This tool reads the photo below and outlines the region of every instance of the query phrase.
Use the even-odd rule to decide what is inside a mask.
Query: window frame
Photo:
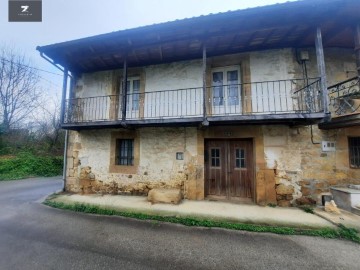
[[[348,147],[349,163],[349,167],[352,169],[360,169],[360,136],[351,136],[353,137],[348,137]],[[356,144],[355,145],[351,145],[353,144],[352,140],[357,140]],[[357,151],[356,155],[354,156],[351,155],[354,154],[354,151]],[[354,159],[355,164],[353,166],[352,162]],[[357,148],[356,150],[353,148]]]
[[[116,148],[115,161],[115,165],[126,166],[134,166],[134,139],[127,139],[119,138],[121,139],[116,139]],[[124,154],[123,156],[121,155]]]
[[[240,65],[230,65],[232,66],[227,66],[212,68],[211,71],[211,95],[213,100],[212,105],[212,106],[217,107],[222,107],[241,106],[242,100],[242,90],[241,83],[242,85],[241,69]],[[229,92],[232,88],[231,87],[232,84],[228,82],[228,72],[230,72],[231,71],[237,71],[238,83],[233,85],[237,85],[238,96],[237,97],[237,103],[235,104],[230,104],[229,93]],[[220,73],[218,72],[222,72],[222,85],[214,85],[213,79],[214,73]],[[214,96],[214,91],[216,88],[218,92],[222,92],[222,97],[220,96]],[[218,98],[219,100],[214,102],[214,98]]]
[[[140,159],[140,136],[138,130],[127,130],[125,131],[115,131],[111,132],[110,145],[110,153],[109,160],[110,158],[109,167],[109,173],[130,174],[135,174],[138,172]],[[133,165],[117,165],[117,157],[118,153],[117,148],[117,140],[122,140],[133,140]]]

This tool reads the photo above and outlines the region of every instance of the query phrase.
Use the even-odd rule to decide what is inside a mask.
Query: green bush
[[[0,159],[0,180],[8,180],[42,176],[46,177],[59,175],[62,173],[63,163],[63,157],[39,156],[35,156],[34,154],[27,152],[23,152],[13,157]]]

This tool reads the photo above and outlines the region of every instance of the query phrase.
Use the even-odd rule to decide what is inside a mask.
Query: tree
[[[64,136],[64,130],[61,129],[60,116],[60,111],[61,103],[58,97],[43,97],[47,99],[46,100],[43,101],[39,100],[39,105],[32,118],[34,122],[29,123],[33,125],[30,129],[34,130],[40,145],[44,145],[47,149],[45,150],[52,152],[63,152]]]
[[[28,59],[22,54],[16,53],[14,49],[5,46],[0,49],[0,122],[4,133],[9,132],[12,127],[20,125],[31,112],[37,107],[39,99],[41,95],[38,85],[40,78],[36,70],[29,65],[30,63]]]

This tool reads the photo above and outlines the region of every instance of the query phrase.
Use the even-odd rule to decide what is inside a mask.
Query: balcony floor
[[[163,127],[186,126],[200,126],[231,125],[254,125],[258,124],[267,125],[281,124],[290,126],[314,124],[320,122],[326,115],[321,112],[319,113],[295,113],[273,114],[249,115],[239,115],[217,116],[207,116],[205,123],[203,117],[166,118],[150,119],[128,120],[124,122],[120,120],[110,121],[92,121],[75,123],[63,124],[61,128],[71,130],[94,129],[109,128],[125,128],[148,127]]]

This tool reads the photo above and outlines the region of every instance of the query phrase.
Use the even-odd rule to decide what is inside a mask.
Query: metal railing
[[[111,120],[111,113],[113,108],[111,108],[111,104],[117,105],[118,95],[111,95],[107,96],[103,96],[80,98],[74,98],[66,100],[65,107],[64,123],[92,122],[97,121],[107,121]]]
[[[209,101],[211,114],[216,115],[266,114],[301,113],[308,113],[321,112],[323,109],[321,102],[320,78],[303,79],[281,80],[246,83],[235,85],[230,85],[212,86],[208,92],[210,95]]]
[[[329,87],[328,88],[330,104],[330,111],[334,114],[338,116],[358,112],[360,112],[360,77],[357,76],[344,81],[340,82]]]
[[[271,81],[224,85],[216,85],[206,88],[205,94],[206,98],[204,99],[204,90],[202,87],[157,91],[151,91],[143,93],[132,93],[127,95],[126,112],[126,119],[128,120],[202,117],[204,113],[204,101],[205,99],[206,115],[211,116],[244,115],[269,114],[302,113],[314,113],[323,111],[320,83],[320,78],[310,78],[306,79],[299,79]],[[65,123],[71,123],[105,121],[120,120],[122,115],[122,106],[121,95],[103,96],[79,98],[75,98],[66,100],[66,110],[64,120]]]

